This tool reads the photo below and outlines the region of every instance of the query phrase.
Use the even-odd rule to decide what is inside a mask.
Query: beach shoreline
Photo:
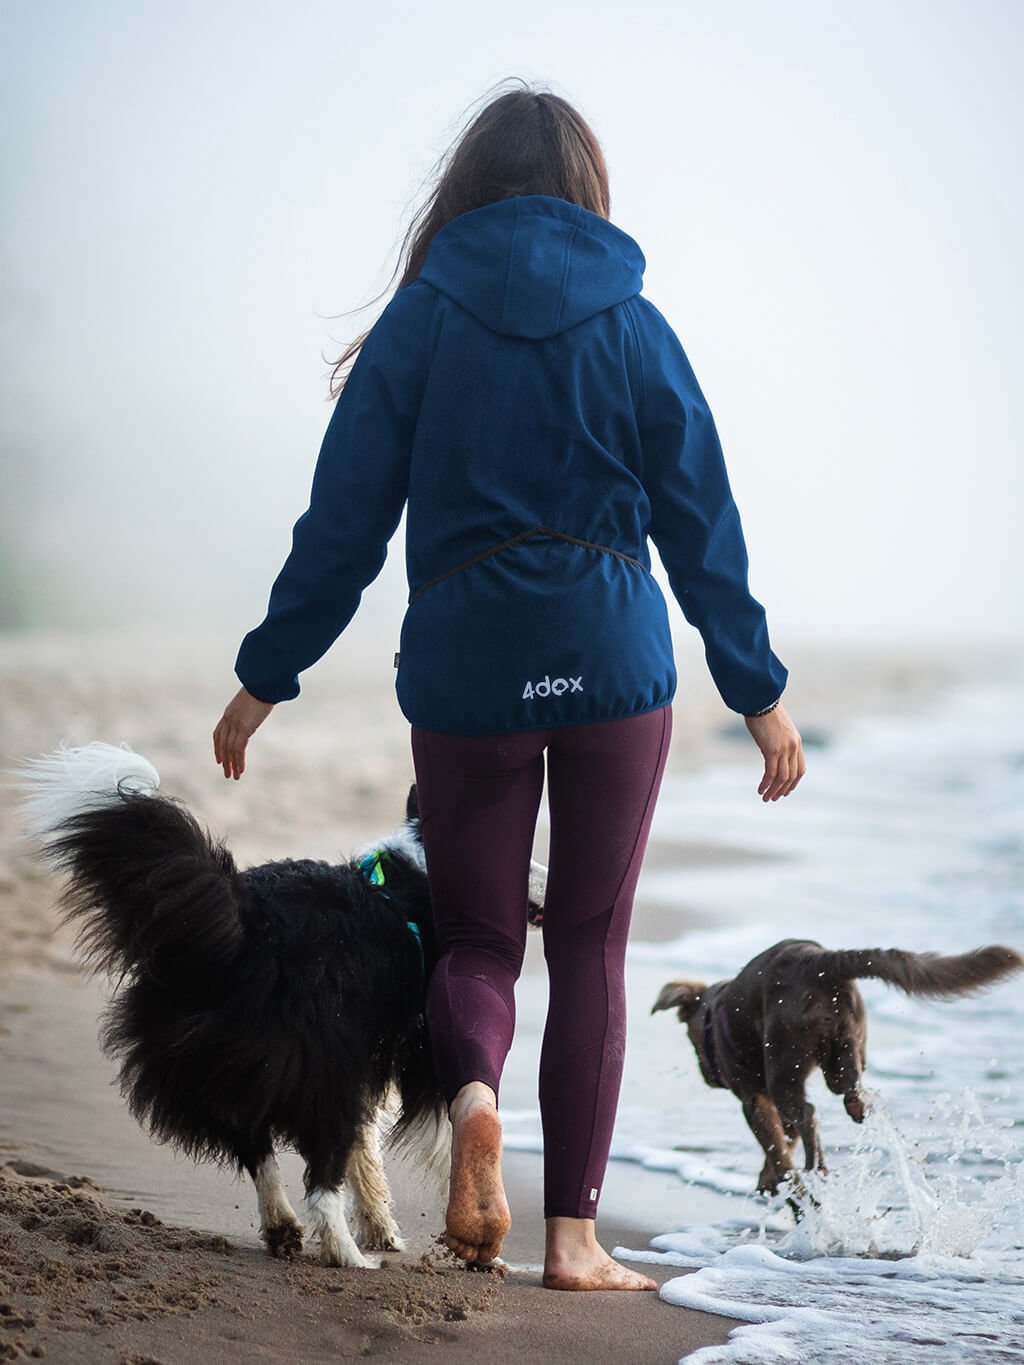
[[[513,1351],[524,1360],[637,1360],[677,1360],[692,1348],[724,1341],[733,1321],[662,1305],[654,1295],[559,1295],[541,1290],[540,1157],[509,1151],[506,1170],[514,1218],[506,1253],[515,1270],[503,1278],[467,1274],[436,1255],[441,1213],[399,1177],[395,1197],[412,1250],[377,1273],[329,1271],[306,1259],[289,1266],[266,1258],[255,1236],[255,1197],[224,1173],[190,1166],[149,1142],[126,1113],[94,1038],[103,992],[75,965],[69,932],[54,928],[54,884],[17,843],[12,790],[5,786],[0,802],[0,1219],[6,1253],[0,1276],[0,1343],[22,1356],[41,1346],[50,1360],[310,1360],[379,1354],[416,1362],[437,1345],[472,1352],[486,1362]],[[157,763],[166,790],[185,799],[245,863],[284,855],[338,858],[397,823],[410,773],[405,724],[376,667],[356,651],[341,651],[305,686],[302,704],[281,710],[254,741],[252,770],[240,784],[223,782],[208,752],[210,730],[227,696],[209,639],[53,634],[0,637],[1,766],[67,741],[126,740]],[[846,720],[874,709],[896,714],[925,705],[972,673],[938,656],[808,654],[796,667],[788,705],[814,745],[825,745]],[[665,1225],[667,1198],[687,1217],[714,1217],[722,1199],[628,1164],[612,1162],[598,1229],[606,1245],[642,1246]],[[679,700],[670,771],[683,775],[709,764],[731,765],[754,790],[759,773],[750,741],[702,683],[692,682]],[[534,1104],[536,1057],[545,990],[538,935],[532,935],[520,995],[520,1027],[502,1094],[512,1108]],[[650,870],[771,857],[739,845],[688,842],[680,831],[651,845]],[[664,905],[645,894],[642,878],[633,929],[638,942],[677,938],[698,921],[699,907]],[[340,696],[360,725],[339,726]],[[647,1011],[646,1001],[631,998],[631,1013]],[[49,1264],[52,1278],[29,1272]]]
[[[168,1365],[201,1360],[322,1360],[385,1354],[396,1360],[421,1361],[427,1348],[442,1346],[494,1360],[512,1347],[524,1362],[630,1360],[639,1340],[646,1360],[672,1362],[687,1350],[724,1340],[735,1323],[703,1313],[681,1314],[650,1295],[559,1296],[541,1288],[540,1156],[509,1151],[504,1170],[515,1221],[503,1254],[511,1269],[505,1276],[468,1273],[438,1246],[444,1216],[436,1195],[400,1165],[392,1168],[396,1212],[409,1245],[405,1254],[385,1256],[378,1272],[321,1268],[312,1250],[290,1263],[269,1259],[257,1238],[255,1194],[248,1183],[209,1166],[197,1166],[150,1142],[134,1124],[111,1083],[111,1068],[94,1041],[95,1022],[106,995],[95,980],[37,970],[21,972],[5,981],[0,1070],[0,1329],[20,1356],[40,1347],[54,1361],[156,1360]],[[610,1247],[622,1241],[643,1246],[658,1227],[658,1196],[648,1191],[646,1221],[636,1213],[637,1173],[621,1166],[608,1186],[613,1215],[601,1217],[602,1236]],[[287,1153],[281,1162],[292,1200],[301,1211],[301,1162]],[[677,1272],[658,1269],[659,1284]],[[646,1173],[652,1187],[668,1179]]]

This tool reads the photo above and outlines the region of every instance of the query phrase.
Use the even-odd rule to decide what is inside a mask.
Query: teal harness
[[[384,864],[389,852],[385,847],[371,851],[357,862],[356,867],[371,885],[381,890],[383,895],[391,897],[386,888],[386,878]],[[405,923],[416,939],[419,952],[422,977],[426,976],[425,955],[420,927],[416,922],[407,919]]]

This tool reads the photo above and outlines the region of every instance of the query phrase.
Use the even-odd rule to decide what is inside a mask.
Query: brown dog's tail
[[[947,999],[972,993],[1024,967],[1024,957],[1008,946],[988,945],[960,955],[946,956],[935,953],[917,953],[895,949],[878,949],[823,951],[819,960],[829,977],[837,981],[861,978],[877,978],[911,995]]]

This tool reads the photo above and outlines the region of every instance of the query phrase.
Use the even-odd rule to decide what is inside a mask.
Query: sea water
[[[616,1248],[619,1257],[697,1269],[662,1285],[665,1301],[743,1319],[726,1344],[690,1354],[687,1365],[795,1361],[899,1363],[1024,1361],[1024,973],[975,996],[951,1002],[916,1001],[875,981],[860,982],[869,1015],[866,1122],[855,1127],[817,1074],[807,1090],[820,1119],[829,1172],[809,1176],[798,1222],[784,1200],[751,1196],[762,1157],[733,1096],[688,1082],[685,1101],[627,1104],[620,1114],[612,1153],[731,1195],[734,1213],[708,1226],[668,1225],[647,1249]],[[632,944],[629,969],[649,982],[678,976],[711,981],[733,975],[749,958],[782,937],[812,937],[830,947],[887,947],[955,953],[997,941],[1024,950],[1024,691],[1005,685],[962,691],[915,715],[854,720],[826,748],[812,752],[805,784],[774,813],[750,796],[748,778],[727,767],[665,783],[653,837],[740,846],[766,858],[645,873],[643,895],[700,908],[705,926],[669,944]],[[510,1141],[528,1146],[525,1114]]]

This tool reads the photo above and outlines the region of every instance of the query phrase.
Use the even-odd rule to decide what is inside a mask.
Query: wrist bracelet
[[[747,718],[756,718],[764,716],[770,713],[780,705],[781,701],[781,696],[768,706],[748,716]]]

